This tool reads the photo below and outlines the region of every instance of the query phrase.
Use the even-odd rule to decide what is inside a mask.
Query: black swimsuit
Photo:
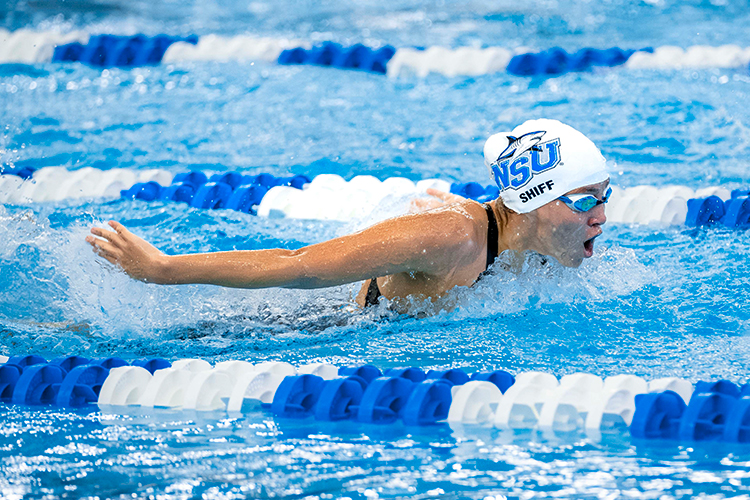
[[[489,268],[498,256],[498,248],[499,230],[496,218],[493,210],[490,204],[483,204],[488,217],[488,235],[486,268],[477,279],[477,281],[486,274]],[[377,278],[372,278],[369,283],[364,302],[364,307],[368,307],[373,305],[377,305],[382,294],[379,289],[377,282]]]

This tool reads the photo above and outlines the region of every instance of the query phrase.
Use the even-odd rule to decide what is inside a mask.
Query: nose
[[[604,207],[604,204],[599,204],[590,211],[590,216],[588,222],[590,226],[596,226],[604,224],[607,220]]]

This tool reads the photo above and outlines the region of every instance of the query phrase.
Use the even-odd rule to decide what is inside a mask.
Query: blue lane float
[[[298,175],[287,177],[278,177],[265,173],[257,175],[243,175],[237,172],[230,172],[208,176],[199,170],[176,175],[170,186],[163,186],[156,182],[137,183],[128,189],[121,191],[121,197],[146,201],[162,200],[186,203],[192,207],[204,209],[228,209],[253,214],[265,195],[272,187],[287,186],[300,189],[311,180],[306,176]]]
[[[471,375],[471,380],[487,381],[498,387],[503,394],[515,383],[515,378],[509,373],[503,370],[497,370],[490,372],[477,372]]]
[[[720,225],[734,229],[743,229],[750,228],[750,198],[747,190],[733,190],[730,199],[725,201],[717,196],[702,198],[691,199],[687,201],[688,210],[685,224],[690,227],[711,226]]]
[[[174,37],[167,35],[160,35],[149,37],[140,34],[135,36],[98,35],[90,37],[88,43],[84,44],[77,42],[60,45],[55,47],[51,62],[78,62],[92,66],[101,67],[120,67],[125,68],[160,64],[167,49],[175,42],[185,42],[195,45],[198,41],[198,37],[194,35],[186,37]]]
[[[348,416],[361,422],[372,423],[390,423],[400,419],[407,425],[431,425],[446,418],[452,401],[452,387],[463,385],[471,379],[463,370],[455,369],[440,371],[432,370],[426,374],[421,369],[413,367],[386,370],[384,376],[371,377],[378,374],[373,367],[365,366],[360,368],[353,367],[340,370],[340,374],[344,374],[365,381],[356,375],[365,375],[369,380],[362,395],[352,387],[357,396],[351,400]],[[493,375],[503,380],[503,385],[514,378],[506,372],[499,370],[490,373],[476,372],[472,377],[476,380],[490,380]],[[318,410],[327,415],[327,410]]]
[[[462,385],[469,381],[470,377],[462,370],[458,369],[452,369],[448,370],[430,370],[426,375],[426,379],[433,379],[446,381],[452,385]]]
[[[6,168],[0,168],[0,175],[14,175],[19,177],[25,180],[32,178],[33,175],[36,169],[32,167],[28,167],[14,168],[4,167]]]
[[[325,385],[325,381],[319,376],[308,374],[296,376],[287,376],[283,381],[276,391],[271,407],[272,412],[280,417],[295,418],[302,418],[307,417],[313,414],[316,404]]]
[[[158,370],[167,368],[171,367],[171,363],[169,361],[162,358],[148,358],[136,360],[131,363],[131,366],[136,366],[144,368],[152,374]]]
[[[80,407],[97,401],[101,387],[109,373],[109,369],[105,368],[100,365],[86,364],[74,368],[67,374],[58,389],[55,401],[57,406],[66,407]]]
[[[447,418],[452,399],[451,388],[455,385],[445,378],[433,379],[428,379],[422,382],[414,384],[414,389],[409,396],[401,416],[405,425],[421,426],[430,425]],[[467,381],[469,376],[461,372]],[[464,377],[459,377],[462,381]]]
[[[14,364],[9,364],[0,365],[0,402],[8,403],[12,401],[13,392],[24,368]]]
[[[91,359],[79,356],[72,356],[57,358],[49,362],[39,355],[13,356],[0,365],[0,402],[29,405],[53,405],[63,407],[77,407],[96,402],[102,385],[112,368],[129,365],[123,359],[114,358]],[[141,366],[153,372],[171,366],[168,361],[158,358],[133,361],[133,366]]]
[[[537,53],[527,53],[514,56],[507,67],[507,72],[519,76],[559,75],[564,73],[586,71],[595,66],[613,67],[624,64],[636,51],[632,50],[624,50],[616,47],[603,50],[591,48],[585,48],[571,54],[558,47]],[[649,48],[642,51],[654,52]]]
[[[390,423],[400,419],[407,425],[430,425],[446,418],[451,404],[451,387],[465,383],[470,377],[460,369],[429,373],[427,378],[417,382],[404,376],[415,378],[415,373],[423,371],[413,368],[390,372],[396,376],[381,376],[381,371],[370,365],[358,367],[342,367],[339,371],[340,378],[326,381],[319,377],[310,374],[286,377],[276,392],[270,409],[278,416],[289,418],[304,418],[314,415],[317,420],[336,420],[353,419],[367,423]]]
[[[314,414],[316,420],[329,421],[345,420],[354,418],[357,414],[364,392],[369,383],[357,375],[339,378],[326,382],[320,393],[317,404],[315,405]]]
[[[469,182],[467,183],[452,183],[451,185],[450,192],[482,203],[494,200],[499,196],[499,188],[495,185],[483,186],[476,182]]]
[[[723,380],[715,382],[698,382],[688,404],[674,391],[638,395],[635,400],[636,408],[630,430],[632,437],[643,439],[668,439],[688,441],[721,441],[743,443],[750,442],[750,383],[740,387],[729,381]]]
[[[361,378],[368,384],[376,378],[382,376],[381,370],[371,365],[365,365],[361,366],[350,366],[340,367],[338,371],[339,376],[343,376],[347,377],[354,376]]]
[[[67,372],[59,365],[45,363],[33,365],[24,369],[15,386],[11,401],[15,404],[37,405],[55,403],[59,388],[63,382]]]
[[[344,47],[336,43],[327,42],[308,50],[300,47],[282,51],[277,62],[283,65],[298,65],[305,64],[323,66],[345,69],[354,69],[382,74],[386,74],[388,61],[394,56],[396,49],[391,46],[385,46],[374,50],[361,44],[356,44],[350,47]]]
[[[369,384],[362,398],[357,414],[357,420],[361,422],[382,424],[394,422],[403,416],[403,410],[414,387],[417,383],[402,377],[378,377]]]
[[[170,186],[163,186],[154,181],[135,184],[128,189],[121,191],[121,197],[146,201],[162,200],[186,203],[194,208],[213,209],[229,209],[255,215],[256,208],[270,189],[277,186],[286,186],[301,189],[312,180],[304,175],[297,175],[289,177],[276,177],[267,173],[255,175],[243,175],[237,172],[229,172],[222,174],[214,174],[210,178],[204,173],[196,170],[186,173],[176,174]],[[450,184],[450,192],[480,202],[487,202],[497,198],[500,194],[496,185],[483,186],[475,182]]]
[[[418,368],[412,367],[406,368],[394,368],[386,370],[383,374],[387,377],[399,377],[407,379],[413,382],[421,382],[426,379],[426,375],[424,371]]]

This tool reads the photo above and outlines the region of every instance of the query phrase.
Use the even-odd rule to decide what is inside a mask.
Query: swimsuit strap
[[[486,269],[477,279],[477,281],[483,276],[494,262],[498,255],[498,250],[499,228],[493,209],[490,204],[483,204],[488,218],[487,254]],[[369,283],[364,302],[364,307],[377,305],[382,294],[378,286],[376,278],[372,278]]]
[[[376,278],[372,278],[369,283],[364,302],[364,307],[367,307],[379,304],[379,298],[383,295],[379,289]]]
[[[488,220],[487,252],[486,269],[488,269],[494,262],[498,255],[498,250],[499,228],[492,206],[488,203],[483,204],[483,205],[487,214]]]

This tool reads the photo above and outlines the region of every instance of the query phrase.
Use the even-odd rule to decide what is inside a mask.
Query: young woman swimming
[[[485,163],[500,189],[500,198],[485,204],[436,192],[445,201],[458,201],[419,213],[392,218],[356,233],[294,250],[277,249],[221,252],[168,256],[115,221],[108,222],[114,231],[94,227],[86,240],[100,256],[119,266],[132,278],[155,284],[206,284],[242,288],[284,287],[289,288],[321,288],[366,280],[357,298],[358,305],[365,306],[376,303],[382,295],[398,308],[408,297],[436,299],[457,286],[471,286],[483,275],[501,252],[530,250],[554,258],[565,266],[576,267],[593,254],[595,238],[599,236],[606,219],[603,205],[611,192],[605,160],[596,146],[580,132],[555,120],[540,119],[525,122],[510,133],[492,135],[484,146]]]

